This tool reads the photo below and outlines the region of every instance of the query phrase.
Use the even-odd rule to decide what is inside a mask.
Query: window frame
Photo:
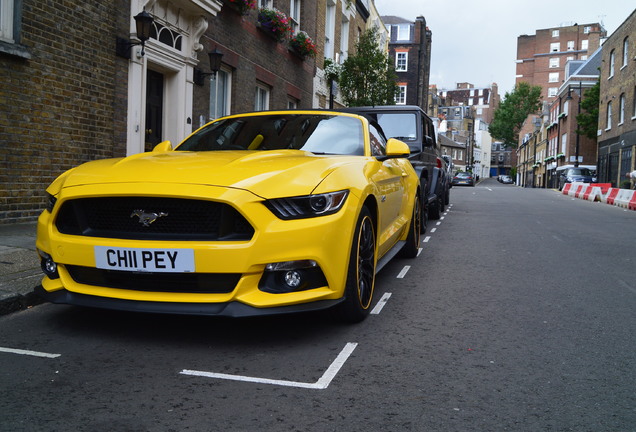
[[[608,131],[611,130],[612,118],[612,101],[609,101],[606,106],[606,129],[604,130]]]
[[[618,120],[618,124],[619,126],[623,124],[625,119],[625,110],[626,100],[625,93],[622,93],[619,98],[619,107]]]
[[[608,64],[609,69],[608,73],[609,73],[608,79],[609,79],[613,77],[615,72],[615,64],[614,66],[615,58],[615,50],[611,50],[609,56],[609,66]]]
[[[300,30],[301,14],[301,0],[290,0],[290,12],[289,16],[290,22],[292,28],[292,32],[295,36]]]
[[[398,84],[398,90],[395,97],[395,101],[396,105],[406,105],[407,93],[407,85],[405,84]]]
[[[260,82],[256,82],[255,88],[254,111],[264,111],[269,110],[271,88],[265,84]],[[262,106],[259,105],[262,101]],[[264,98],[260,97],[264,95]]]
[[[551,57],[549,60],[549,68],[559,68],[560,66],[560,58],[558,57]]]
[[[210,78],[209,114],[210,121],[230,114],[231,110],[232,82],[232,73],[231,69],[222,66],[215,76]],[[219,86],[222,85],[221,89],[223,93],[221,103],[223,106],[219,109]],[[220,81],[220,77],[224,77],[224,79]]]
[[[623,43],[623,62],[621,68],[622,69],[626,67],[628,63],[628,59],[629,45],[628,40],[628,36],[624,38]]]
[[[408,51],[396,51],[395,56],[395,68],[396,72],[407,72],[408,70]],[[403,68],[399,67],[403,62]],[[403,59],[400,59],[401,56],[403,56]]]

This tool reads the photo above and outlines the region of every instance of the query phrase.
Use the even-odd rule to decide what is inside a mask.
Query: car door
[[[389,159],[384,161],[377,161],[371,174],[371,178],[377,188],[378,198],[378,257],[382,256],[398,241],[406,223],[404,215],[408,202],[408,195],[404,193],[406,186],[407,174],[403,164],[409,162],[405,159]],[[382,156],[386,154],[385,149],[386,143],[383,137],[374,126],[369,125],[369,137],[371,145],[372,156]]]

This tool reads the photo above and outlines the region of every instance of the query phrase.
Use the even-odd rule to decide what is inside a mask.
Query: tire
[[[450,203],[450,193],[449,189],[447,189],[444,197],[445,205],[447,205],[447,207]]]
[[[428,211],[423,201],[420,203],[421,207],[421,217],[420,230],[420,234],[425,234],[427,230],[428,220]]]
[[[418,196],[416,194],[413,212],[411,222],[410,220],[408,235],[405,244],[400,251],[399,256],[406,258],[416,258],[419,250],[421,227],[421,207]]]
[[[369,313],[373,298],[376,262],[376,236],[374,224],[369,209],[363,207],[356,225],[350,256],[345,291],[345,300],[339,304],[337,312],[340,319],[346,322],[355,323],[363,321]]]
[[[437,220],[440,219],[441,215],[441,199],[437,197],[437,200],[432,204],[428,210],[428,215],[429,219],[433,220]]]

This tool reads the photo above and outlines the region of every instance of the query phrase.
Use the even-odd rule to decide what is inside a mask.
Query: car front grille
[[[255,230],[238,211],[228,204],[211,201],[157,197],[101,197],[75,199],[64,202],[56,219],[56,227],[61,233],[82,236],[146,240],[188,240],[245,241],[251,239]]]
[[[241,274],[231,273],[151,273],[108,270],[79,266],[67,265],[66,269],[75,282],[87,285],[138,291],[176,293],[223,294],[232,292],[241,278]]]

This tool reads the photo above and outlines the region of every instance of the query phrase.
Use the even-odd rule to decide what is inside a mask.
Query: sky
[[[457,0],[447,2],[436,0],[374,0],[379,14],[397,16],[414,22],[417,16],[423,16],[432,34],[430,84],[436,84],[439,89],[455,89],[458,82],[470,82],[477,88],[490,87],[493,82],[498,84],[499,94],[503,96],[514,89],[517,39],[521,35],[534,35],[536,30],[577,24],[602,23],[609,37],[634,11],[634,2],[630,0]]]

